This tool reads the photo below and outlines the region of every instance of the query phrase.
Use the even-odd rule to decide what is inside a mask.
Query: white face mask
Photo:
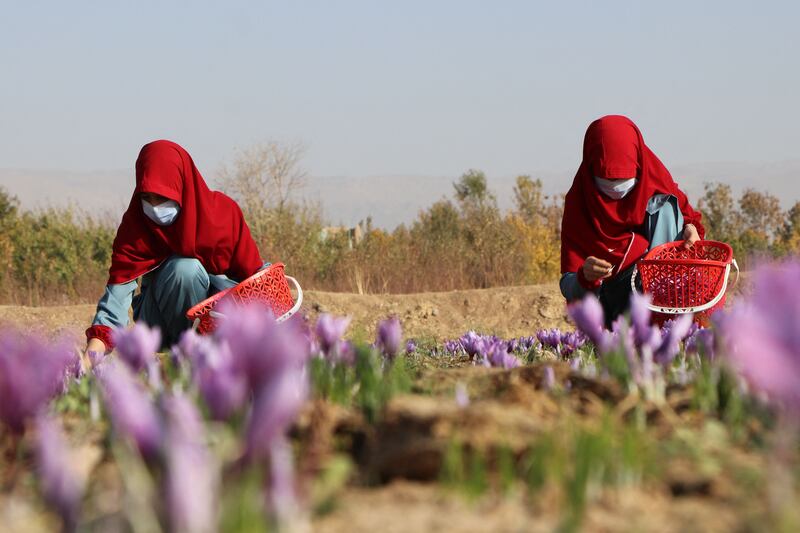
[[[602,193],[613,199],[620,199],[626,196],[631,191],[638,181],[638,178],[622,179],[605,179],[597,177],[594,177],[595,184]]]
[[[143,199],[142,198],[142,205],[145,215],[158,225],[165,226],[172,224],[179,213],[180,209],[176,201],[170,200],[155,206]]]

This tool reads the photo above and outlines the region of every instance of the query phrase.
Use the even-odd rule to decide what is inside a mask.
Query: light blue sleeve
[[[110,327],[123,327],[127,326],[129,319],[129,310],[131,306],[134,292],[137,286],[136,279],[129,282],[121,284],[110,284],[106,286],[105,291],[98,303],[96,313],[91,325],[102,325]]]
[[[580,285],[576,272],[567,272],[562,275],[559,284],[561,292],[567,301],[570,302],[581,299],[588,291]]]

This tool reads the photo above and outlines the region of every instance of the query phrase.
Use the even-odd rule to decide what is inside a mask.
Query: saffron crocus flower
[[[662,338],[660,346],[653,353],[655,362],[662,365],[669,365],[680,350],[680,343],[689,332],[693,322],[693,315],[689,314],[682,314],[671,320],[662,327]]]
[[[797,289],[800,285],[800,261],[796,259],[780,263],[759,265],[753,273],[752,296],[739,298],[730,311],[718,317],[716,321],[720,330],[725,356],[734,368],[744,377],[751,387],[798,416],[800,412],[800,300],[797,296]]]
[[[257,392],[252,411],[247,426],[247,445],[246,456],[252,459],[260,460],[268,457],[273,442],[284,435],[297,416],[308,395],[308,385],[306,377],[300,369],[288,367],[284,371],[267,382]]]
[[[47,415],[39,415],[36,420],[36,437],[35,446],[38,480],[44,500],[58,513],[62,520],[64,531],[74,531],[77,525],[81,503],[85,486],[85,480],[81,478],[71,469],[72,461],[67,444],[58,423]]]
[[[572,304],[568,307],[568,313],[577,326],[595,345],[601,353],[605,353],[611,349],[613,342],[610,334],[604,327],[604,313],[601,305],[599,301],[594,295],[590,293],[580,301]]]
[[[406,344],[406,354],[410,354],[414,353],[417,349],[417,344],[415,340],[413,339],[409,339]]]
[[[470,331],[460,338],[460,344],[464,351],[472,358],[474,358],[482,354],[484,349],[484,343],[482,338],[475,331]]]
[[[272,442],[269,449],[270,461],[270,482],[268,498],[270,507],[276,515],[281,525],[286,526],[294,517],[298,510],[295,485],[294,462],[291,445],[286,436],[281,435]]]
[[[74,360],[74,353],[68,345],[60,343],[47,344],[30,335],[14,330],[0,331],[0,419],[12,432],[19,433],[23,432],[26,421],[31,419],[55,396],[63,391],[65,379],[69,366]]]
[[[586,340],[585,336],[581,332],[577,331],[575,332],[569,332],[561,334],[561,346],[560,351],[562,356],[569,356],[582,346]]]
[[[709,359],[710,360],[714,360],[716,355],[716,344],[713,330],[709,328],[699,328],[687,338],[685,344],[686,352],[690,354],[700,354]]]
[[[659,340],[658,329],[651,324],[652,313],[648,306],[652,302],[652,297],[648,294],[644,294],[634,291],[631,296],[630,303],[630,311],[631,325],[636,346],[648,345],[654,347]]]
[[[161,339],[161,334],[158,328],[150,328],[146,325],[142,323],[135,323],[130,329],[118,328],[113,331],[113,336],[117,351],[124,362],[135,372],[139,372],[147,367],[150,362],[155,358],[155,354],[160,347]]]
[[[150,397],[144,388],[124,365],[116,363],[101,365],[102,370],[98,374],[112,423],[117,433],[131,441],[137,448],[143,457],[148,460],[154,459],[158,454],[162,437],[161,421]]]
[[[549,329],[541,330],[536,333],[536,337],[543,346],[547,346],[556,349],[558,349],[561,342],[561,331],[556,328],[554,329]]]
[[[496,340],[487,351],[484,358],[489,362],[490,366],[507,369],[511,369],[520,366],[520,362],[518,358],[512,354],[509,353],[507,346],[503,341]]]
[[[309,359],[308,345],[297,322],[277,323],[269,310],[264,306],[257,304],[239,305],[229,304],[222,307],[222,311],[226,318],[222,320],[214,335],[218,342],[226,342],[229,346],[237,367],[241,368],[247,377],[251,390],[258,391],[263,384],[284,372],[287,367],[301,367]]]
[[[379,323],[377,330],[377,345],[385,357],[392,359],[397,355],[400,350],[402,339],[402,334],[400,322],[396,317],[392,317]]]
[[[219,475],[216,464],[205,443],[205,431],[202,420],[194,404],[182,395],[169,395],[161,403],[166,416],[165,458],[166,474],[164,478],[164,493],[167,513],[171,530],[190,533],[201,533],[217,531],[217,511]]]
[[[321,349],[327,356],[331,356],[333,352],[337,349],[340,342],[351,321],[351,317],[335,317],[329,314],[321,314],[317,320],[315,328],[315,334]]]
[[[458,407],[463,408],[461,409],[468,407],[470,403],[470,399],[468,393],[466,385],[462,382],[458,382],[455,387],[455,401]]]
[[[554,370],[550,365],[545,366],[542,379],[542,387],[547,390],[551,390],[555,387],[556,383],[556,379]]]
[[[212,418],[216,420],[226,420],[243,408],[247,398],[248,390],[246,377],[235,365],[234,359],[227,344],[218,345],[208,340],[206,355],[199,359],[192,372],[193,380],[197,386],[198,390],[206,405]]]

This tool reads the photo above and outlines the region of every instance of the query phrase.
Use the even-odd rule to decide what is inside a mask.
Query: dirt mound
[[[356,334],[372,337],[377,321],[391,315],[397,315],[402,322],[406,337],[442,339],[456,337],[471,329],[503,336],[529,335],[541,328],[567,327],[564,303],[556,284],[541,285],[430,293],[395,295],[365,295],[311,291],[305,292],[304,309],[312,319],[322,312],[351,316],[353,320],[351,329]],[[32,329],[39,328],[51,335],[69,333],[79,337],[91,321],[96,307],[90,304],[81,305],[32,307],[22,306],[0,306],[0,324],[9,323]]]

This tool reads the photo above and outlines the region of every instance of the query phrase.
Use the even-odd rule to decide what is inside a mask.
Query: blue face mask
[[[158,225],[165,226],[172,224],[179,213],[180,208],[176,202],[171,199],[156,206],[154,206],[142,198],[142,205],[144,214]]]
[[[638,178],[622,179],[607,179],[596,177],[594,177],[595,184],[600,191],[607,196],[613,199],[620,199],[626,196],[631,191],[638,181]]]

